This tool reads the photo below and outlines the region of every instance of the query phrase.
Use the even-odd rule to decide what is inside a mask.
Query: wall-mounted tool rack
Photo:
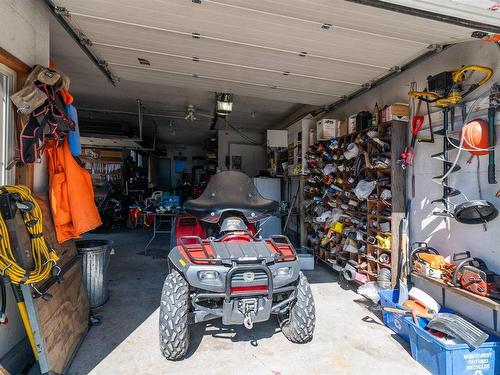
[[[359,283],[376,280],[381,269],[386,268],[391,269],[391,283],[396,284],[399,243],[399,223],[404,216],[405,206],[405,174],[399,162],[406,143],[407,122],[397,121],[388,121],[348,135],[317,143],[309,149],[308,157],[309,176],[304,193],[304,204],[307,214],[308,245],[313,248],[317,259],[340,271],[347,263],[351,264],[359,275],[355,280]],[[360,179],[377,181],[374,189],[367,200],[359,200],[354,193],[354,189]],[[327,210],[341,209],[342,215],[337,223],[320,223],[317,218]],[[361,159],[361,167],[355,168],[357,156],[347,161],[344,155],[348,145],[353,143],[357,145]],[[326,176],[322,169],[328,164],[333,164],[335,171]],[[385,189],[391,192],[391,198],[382,199],[381,195]],[[354,236],[353,230],[358,238],[352,242],[348,235]],[[384,245],[384,240],[391,239],[391,246]],[[351,246],[346,246],[346,242],[361,248],[356,250]],[[386,163],[376,163],[381,159]],[[384,262],[384,257],[390,258]]]

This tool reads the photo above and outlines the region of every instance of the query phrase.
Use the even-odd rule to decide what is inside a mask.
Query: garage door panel
[[[134,66],[140,69],[143,65],[139,63],[138,57],[143,58],[149,62],[151,68],[193,75],[219,77],[228,80],[248,81],[259,84],[282,87],[289,87],[301,91],[315,91],[324,92],[336,96],[340,96],[345,92],[356,86],[326,80],[316,79],[279,74],[273,72],[263,71],[251,71],[251,77],[248,76],[248,70],[240,67],[223,65],[202,61],[196,62],[191,59],[168,57],[144,53],[139,54],[112,48],[99,46],[97,50],[100,54],[107,57],[109,64],[117,63]]]
[[[202,90],[210,91],[231,92],[238,95],[266,98],[270,99],[296,103],[319,105],[324,105],[338,99],[337,97],[297,92],[288,90],[276,89],[251,85],[244,83],[227,82],[209,79],[197,78],[189,76],[182,77],[175,75],[162,72],[157,72],[116,66],[112,66],[119,76],[126,80],[137,81],[147,83],[164,84],[171,87],[166,89],[170,94],[175,87],[184,87]]]
[[[79,23],[84,30],[92,30],[86,34],[97,46],[101,44],[112,45],[126,49],[147,50],[160,53],[199,58],[224,63],[243,65],[257,68],[270,69],[304,75],[311,75],[334,80],[341,80],[361,84],[371,79],[376,75],[385,72],[385,69],[375,68],[353,64],[285,54],[278,52],[235,45],[224,45],[220,42],[204,39],[199,40],[180,35],[174,35],[153,30],[135,29],[133,33],[127,32],[127,27],[114,24],[107,24],[99,28],[95,28],[95,21],[85,20]],[[387,60],[388,66],[394,61]]]
[[[217,3],[234,6],[247,7],[260,11],[303,19],[314,20],[320,22],[328,22],[335,26],[353,29],[363,32],[377,33],[424,43],[434,43],[445,34],[450,40],[470,37],[470,32],[464,28],[435,21],[425,20],[420,20],[404,14],[389,13],[383,10],[341,0],[257,0],[250,3],[246,0],[218,0]]]
[[[69,0],[60,0],[59,3],[63,4],[74,12],[105,16],[109,18],[124,17],[128,20],[136,19],[131,14],[137,15],[146,14],[150,16],[152,21],[162,26],[168,25],[169,15],[179,16],[190,19],[189,25],[198,25],[198,21],[208,16],[212,19],[224,18],[222,24],[218,23],[215,28],[220,29],[225,24],[230,24],[228,19],[237,16],[245,18],[247,28],[251,28],[256,24],[249,21],[273,24],[288,24],[292,27],[298,24],[315,26],[315,24],[329,23],[340,28],[352,29],[354,33],[373,33],[403,39],[417,43],[430,43],[444,33],[451,38],[461,38],[469,36],[465,29],[457,26],[449,25],[434,21],[416,19],[407,15],[390,13],[390,18],[386,11],[340,0],[292,0],[284,1],[254,0],[250,1],[244,0],[202,1],[200,5],[184,0],[171,0],[167,2],[157,0],[148,2],[148,9],[144,9],[143,3],[132,0],[91,1]],[[236,24],[240,29],[242,24]]]
[[[126,3],[118,7],[106,7],[107,2],[84,14],[112,19],[130,23],[169,29],[190,34],[196,31],[203,36],[209,36],[225,40],[235,40],[240,43],[251,44],[261,44],[273,48],[285,49],[299,52],[304,50],[310,54],[324,55],[333,58],[342,58],[350,60],[358,60],[363,63],[383,66],[387,57],[383,50],[387,43],[391,42],[391,55],[388,59],[403,59],[415,49],[424,47],[426,43],[415,43],[407,40],[385,39],[369,34],[362,34],[340,29],[324,30],[319,25],[300,22],[247,12],[231,8],[222,10],[211,7],[193,7],[193,3],[184,1],[164,3],[150,2],[153,6],[147,9],[141,6],[139,2]]]
[[[112,73],[125,80],[156,82],[166,86],[193,88],[209,91],[228,91],[236,94],[299,103],[322,105],[337,101],[339,97],[357,91],[361,85],[386,75],[395,66],[402,65],[427,51],[427,45],[466,39],[471,35],[469,29],[339,0],[203,0],[198,4],[188,0],[150,0],[146,1],[126,0],[57,0],[56,4],[67,8],[71,16],[66,19],[94,43],[90,48],[103,60],[109,63]],[[151,67],[146,69],[137,62],[139,57],[149,59]],[[192,62],[193,57],[199,58],[199,62]],[[193,33],[200,33],[199,37],[193,38]]]

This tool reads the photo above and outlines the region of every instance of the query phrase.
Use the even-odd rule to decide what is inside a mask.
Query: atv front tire
[[[170,360],[177,360],[182,358],[187,352],[189,345],[190,337],[188,317],[189,307],[189,286],[185,280],[178,271],[173,270],[166,277],[163,288],[161,298],[159,323],[160,348],[164,357]]]
[[[294,343],[306,343],[312,340],[315,327],[315,305],[311,289],[306,277],[301,271],[299,277],[299,282],[297,288],[297,298],[290,309],[288,319],[283,322],[282,327],[282,332],[288,340]]]

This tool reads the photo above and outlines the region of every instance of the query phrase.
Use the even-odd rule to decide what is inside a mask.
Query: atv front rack
[[[272,261],[274,262],[293,261],[297,259],[297,255],[295,249],[286,236],[280,235],[273,235],[268,240],[252,241],[248,243],[263,243],[268,249],[271,245],[275,252],[267,256],[243,257],[235,257],[231,256],[223,257],[214,257],[213,252],[221,244],[230,244],[230,242],[222,242],[210,240],[203,240],[198,236],[184,236],[179,238],[179,242],[187,258],[194,264],[207,264],[211,265],[230,264],[234,262],[240,263],[251,262],[260,262],[264,261],[267,263]],[[202,254],[202,256],[194,256],[192,252],[197,252]],[[283,252],[287,248],[289,255]]]

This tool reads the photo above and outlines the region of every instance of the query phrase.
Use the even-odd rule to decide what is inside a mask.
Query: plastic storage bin
[[[407,321],[403,315],[389,312],[383,311],[383,320],[385,325],[387,326],[397,334],[403,339],[408,342],[409,340],[409,330]],[[379,291],[380,301],[382,307],[389,307],[393,308],[404,309],[402,306],[397,304],[399,297],[399,290],[395,289],[388,289]]]
[[[161,205],[166,208],[172,210],[180,206],[180,196],[175,195],[171,195],[167,193],[163,193],[161,200]]]
[[[435,375],[495,375],[500,374],[500,337],[490,333],[488,340],[479,348],[474,350],[465,344],[459,344],[447,345],[437,339],[424,329],[426,323],[424,319],[419,319],[419,325],[415,324],[410,317],[406,317],[407,325],[409,329],[409,334],[412,357],[425,367],[429,371]]]

